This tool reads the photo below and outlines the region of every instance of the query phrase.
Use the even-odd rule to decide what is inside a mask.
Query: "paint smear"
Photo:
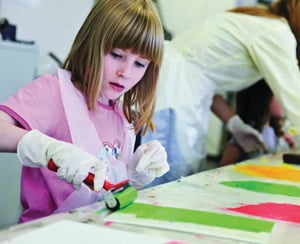
[[[279,166],[256,165],[248,165],[240,164],[242,165],[235,165],[234,169],[240,172],[248,175],[274,179],[285,180],[295,182],[300,182],[300,170],[292,166],[283,164]]]
[[[113,225],[114,222],[112,221],[105,221],[104,224],[104,226],[109,226]]]
[[[166,207],[159,206],[139,203],[134,203],[129,206],[123,209],[118,211],[119,213],[132,214],[139,218],[156,220],[174,222],[189,223],[203,225],[233,229],[246,231],[253,232],[265,232],[270,233],[274,225],[274,222],[263,220],[234,215],[201,211],[185,209]]]
[[[175,241],[169,241],[165,243],[163,244],[189,244],[187,242]]]
[[[244,205],[239,207],[233,208],[226,208],[226,210],[232,211],[245,214],[254,216],[267,218],[271,219],[280,220],[297,223],[300,223],[300,205],[287,204],[275,203],[259,203],[261,204],[248,205]]]
[[[256,192],[273,194],[278,195],[282,195],[294,197],[300,197],[300,187],[289,185],[273,183],[262,182],[258,181],[223,181],[225,182],[220,182],[220,184],[231,187],[244,189]]]

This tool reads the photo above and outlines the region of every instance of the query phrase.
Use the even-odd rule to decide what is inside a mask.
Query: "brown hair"
[[[103,72],[103,57],[114,48],[127,49],[132,49],[134,53],[138,54],[145,58],[152,60],[140,82],[130,90],[125,93],[123,99],[123,110],[126,117],[129,122],[134,122],[136,132],[141,130],[145,124],[143,132],[145,133],[148,128],[154,129],[152,118],[154,112],[156,87],[162,58],[163,46],[163,29],[157,12],[151,0],[98,0],[81,27],[74,41],[63,67],[72,72],[72,82],[85,96],[88,109],[96,110],[96,104],[99,97],[101,87]]]
[[[232,12],[239,13],[257,16],[263,16],[271,18],[279,18],[283,17],[287,20],[294,35],[297,41],[297,56],[299,66],[300,64],[300,9],[300,0],[278,0],[271,4],[267,7],[251,6],[253,7],[239,7],[228,11]]]
[[[274,96],[272,91],[263,78],[252,85],[238,92],[236,96],[236,111],[237,113],[245,123],[249,124],[256,129],[261,132],[264,126],[269,120],[271,115],[270,108],[270,103],[273,96]]]

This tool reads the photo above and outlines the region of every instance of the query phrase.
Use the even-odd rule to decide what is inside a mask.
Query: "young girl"
[[[283,131],[284,120],[284,116],[283,112],[271,90],[263,79],[253,85],[237,93],[236,98],[236,112],[244,122],[250,125],[261,133],[263,139],[267,147],[269,153],[273,153],[281,149],[285,143],[285,150],[288,146],[293,147],[295,143],[292,137],[291,137]],[[222,156],[220,165],[222,166],[235,163],[244,160],[261,155],[262,155],[263,151],[248,153],[232,138],[226,146]]]
[[[169,170],[164,148],[155,140],[139,146],[133,155],[133,150],[136,132],[154,127],[151,121],[154,109],[154,97],[163,48],[163,31],[159,18],[151,0],[99,0],[89,14],[78,33],[63,67],[55,74],[47,74],[38,78],[17,92],[0,106],[0,150],[4,152],[16,152],[23,166],[21,184],[21,202],[24,210],[19,222],[24,222],[91,203],[99,199],[104,180],[116,183],[128,178],[135,187],[142,187]],[[82,183],[91,170],[95,175],[93,191]],[[46,167],[51,158],[58,167],[57,175]]]

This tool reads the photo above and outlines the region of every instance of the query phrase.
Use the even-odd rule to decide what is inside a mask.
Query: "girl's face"
[[[132,50],[126,50],[115,48],[109,53],[105,55],[104,60],[104,68],[103,79],[101,88],[100,97],[105,100],[115,100],[125,93],[137,84],[141,79],[144,75],[148,67],[150,60],[147,59],[133,53]]]

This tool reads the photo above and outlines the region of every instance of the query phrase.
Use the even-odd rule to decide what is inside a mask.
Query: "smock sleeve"
[[[44,133],[51,135],[56,133],[59,129],[66,131],[65,119],[59,91],[59,82],[56,75],[47,74],[47,75],[42,76],[31,82],[19,90],[0,105],[0,109],[8,114],[12,117],[25,129],[37,129]]]

